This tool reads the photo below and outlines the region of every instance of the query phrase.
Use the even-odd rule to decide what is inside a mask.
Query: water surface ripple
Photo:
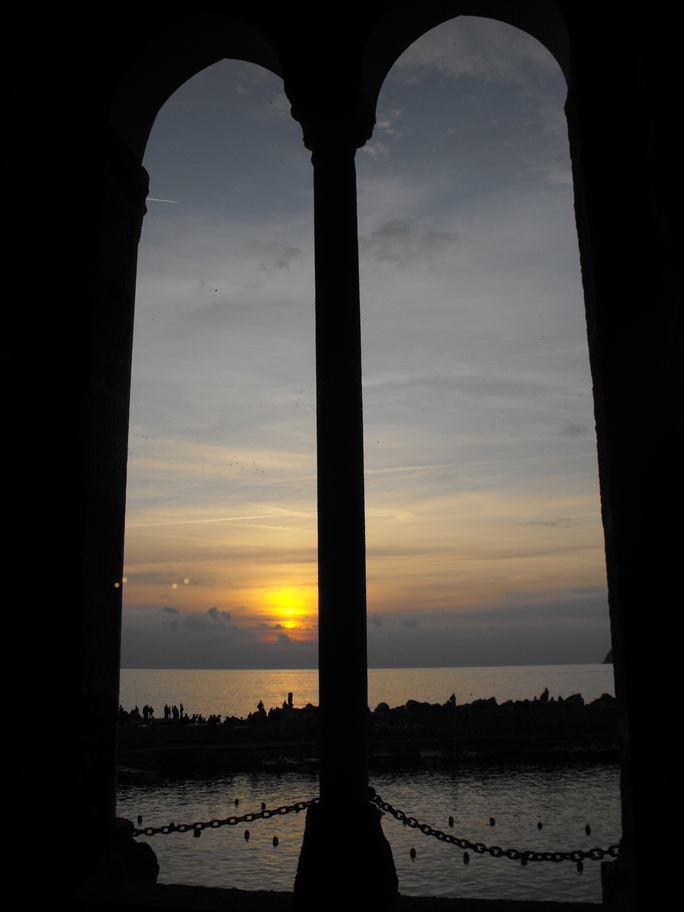
[[[384,802],[436,830],[491,847],[539,852],[606,849],[620,840],[619,764],[578,759],[570,762],[506,766],[482,765],[372,771],[371,783]],[[592,902],[601,903],[600,862],[586,859],[581,873],[572,862],[530,862],[525,866],[509,858],[471,852],[465,865],[462,849],[403,824],[387,813],[383,818],[383,830],[391,845],[402,895]],[[189,832],[138,837],[152,846],[160,864],[159,882],[281,891],[292,891],[304,829],[305,812],[293,812],[234,826],[203,829],[198,839]],[[316,773],[259,771],[212,778],[182,779],[119,786],[117,814],[135,822],[141,816],[141,828],[222,820],[267,808],[287,806],[319,796]],[[339,846],[353,866],[355,846]]]

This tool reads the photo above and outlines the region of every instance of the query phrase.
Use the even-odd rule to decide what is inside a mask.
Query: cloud
[[[220,611],[215,607],[211,607],[213,608],[208,609],[207,613],[214,621],[218,623],[224,620],[229,620],[231,616],[230,612]]]
[[[389,147],[384,143],[378,140],[370,140],[359,150],[361,154],[376,158],[385,158],[389,156],[390,152]]]
[[[395,64],[394,74],[407,82],[418,82],[436,71],[449,79],[478,79],[498,83],[526,85],[532,72],[549,72],[556,67],[547,50],[538,42],[526,34],[501,22],[474,17],[459,17],[441,24],[423,36],[406,50]]]
[[[296,642],[287,638],[278,642],[265,643],[246,631],[239,632],[234,628],[219,628],[205,617],[203,626],[187,625],[176,622],[174,627],[146,621],[136,622],[128,615],[123,618],[121,661],[123,668],[236,668],[315,668],[317,664],[317,643],[313,642]]]
[[[586,425],[580,424],[568,424],[563,428],[561,433],[565,436],[573,438],[582,437],[593,434],[593,430]]]
[[[402,136],[402,128],[396,125],[401,122],[404,113],[400,107],[389,108],[385,107],[378,115],[376,119],[376,123],[374,132],[380,132],[386,135],[394,138],[398,138]]]
[[[561,517],[560,518],[547,520],[538,520],[530,521],[525,525],[532,526],[539,526],[547,528],[556,528],[560,527],[564,528],[568,528],[575,525],[579,522],[582,522],[581,518]]]
[[[366,236],[360,236],[359,241],[361,255],[376,262],[408,267],[418,260],[428,264],[443,254],[453,252],[459,244],[459,238],[455,232],[441,229],[422,229],[410,224],[407,219],[397,218],[386,222]]]
[[[231,616],[229,612],[219,612],[217,608],[212,608],[202,614],[191,612],[182,612],[173,608],[163,608],[162,612],[169,615],[171,619],[162,619],[159,625],[155,625],[154,620],[144,617],[138,621],[132,616],[133,612],[129,613],[132,626],[138,629],[147,628],[148,630],[161,629],[174,634],[186,633],[196,636],[224,636],[233,638],[252,637],[250,632],[234,623],[227,623]]]
[[[381,632],[369,627],[369,657],[372,667],[447,667],[462,666],[567,664],[602,662],[611,641],[606,624],[606,590],[601,587],[587,587],[587,591],[571,591],[545,600],[523,592],[509,595],[509,604],[459,610],[421,611],[420,623],[410,627],[410,638],[402,632],[404,622],[399,615],[388,615]]]
[[[257,264],[257,270],[270,276],[276,275],[280,277],[283,272],[287,273],[291,273],[295,267],[299,265],[304,259],[304,251],[299,247],[283,247],[274,253],[273,258],[266,262],[262,261]]]

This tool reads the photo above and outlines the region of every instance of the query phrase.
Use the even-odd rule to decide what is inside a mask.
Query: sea
[[[472,763],[425,763],[424,768],[372,768],[370,782],[384,803],[396,811],[384,813],[381,825],[392,850],[402,895],[601,903],[601,857],[621,838],[620,769],[615,756],[580,752],[556,761],[507,765],[473,759]],[[306,769],[270,770],[120,783],[117,792],[117,815],[133,820],[141,833],[137,840],[153,847],[160,867],[159,882],[229,888],[292,891],[305,824],[305,811],[296,809],[318,797],[317,772]],[[443,703],[454,694],[458,704],[494,697],[499,702],[537,698],[547,689],[552,698],[581,694],[586,703],[615,690],[611,664],[589,665],[403,669],[368,669],[368,702],[371,709],[384,701],[394,708],[412,700]],[[120,704],[126,710],[151,706],[159,719],[165,705],[181,707],[187,715],[247,717],[262,700],[266,708],[281,706],[291,693],[294,707],[318,703],[317,670],[199,670],[121,669]],[[522,853],[583,853],[582,863],[571,860],[518,860]],[[180,824],[209,823],[198,838]],[[251,817],[265,807],[280,812],[267,818]],[[461,839],[479,848],[464,851]],[[402,823],[402,813],[419,825]],[[161,833],[172,822],[180,829]],[[349,860],[353,864],[354,846],[348,846]]]

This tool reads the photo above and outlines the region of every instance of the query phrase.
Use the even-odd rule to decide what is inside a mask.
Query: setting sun
[[[278,587],[267,591],[264,600],[269,613],[275,622],[287,629],[296,629],[308,624],[309,617],[312,611],[311,596],[306,590],[294,587]]]

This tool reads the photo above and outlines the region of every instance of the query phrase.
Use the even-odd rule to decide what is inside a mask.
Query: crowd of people
[[[213,714],[205,718],[198,714],[188,715],[185,711],[182,702],[179,706],[165,704],[163,711],[163,721],[167,723],[190,724],[221,724],[221,716]],[[155,712],[153,707],[146,704],[141,711],[137,705],[131,710],[125,710],[120,704],[118,714],[118,720],[120,725],[132,724],[137,725],[143,724],[152,725],[155,720]]]
[[[207,717],[197,714],[188,715],[181,702],[179,706],[165,704],[163,711],[163,723],[192,724],[219,724],[223,721],[221,715],[212,714]],[[118,711],[118,720],[120,725],[130,724],[135,725],[152,725],[155,721],[155,711],[153,707],[146,704],[141,711],[137,705],[131,710],[125,710],[121,704]],[[249,714],[248,720],[271,718],[280,712],[280,708],[272,708],[267,712],[264,703],[260,699],[256,712]],[[291,711],[294,707],[292,691],[282,703],[282,710]],[[226,716],[224,723],[242,721]]]

